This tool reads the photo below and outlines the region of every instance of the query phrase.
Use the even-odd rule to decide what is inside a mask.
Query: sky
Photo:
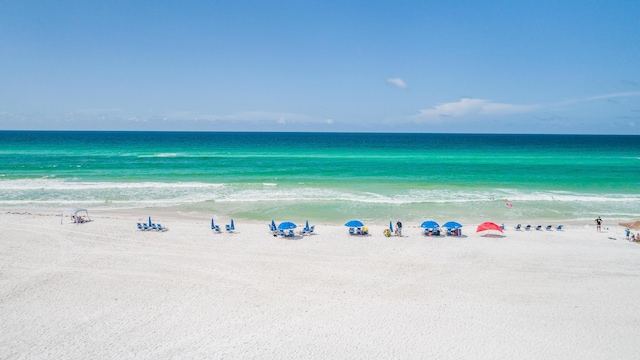
[[[0,0],[0,130],[82,130],[368,132],[568,134],[640,134],[640,0],[441,1],[331,1],[246,1],[236,0],[188,1],[28,1]]]

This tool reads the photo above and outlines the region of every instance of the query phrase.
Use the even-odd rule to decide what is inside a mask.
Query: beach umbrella
[[[235,228],[234,225],[234,221],[232,218],[230,222],[230,226],[233,230]]]
[[[214,220],[212,217],[211,222],[211,228],[214,229],[215,227]]]
[[[271,228],[274,229],[276,229],[276,226],[274,220],[272,220],[271,224]]]
[[[454,221],[450,221],[446,223],[442,226],[449,229],[462,228],[462,225],[457,222]]]
[[[495,223],[491,222],[484,222],[478,226],[476,232],[478,232],[490,230],[496,230],[502,233],[503,232],[501,226]]]
[[[436,222],[432,220],[426,220],[428,221],[424,221],[421,225],[421,228],[432,229],[440,227],[438,226],[440,225]]]
[[[308,220],[306,220],[305,227],[305,229],[309,229],[309,225]]]
[[[365,225],[359,220],[353,219],[355,220],[351,220],[346,223],[345,222],[345,226],[350,227],[361,227]]]
[[[392,221],[390,221],[389,228],[391,232],[393,232],[393,228]]]
[[[148,225],[151,226],[152,224],[151,218],[149,215],[148,221]]]
[[[283,222],[278,225],[278,229],[283,230],[295,229],[297,226],[296,224],[291,222],[286,221],[284,222]]]
[[[618,224],[627,228],[640,229],[640,221],[633,221],[635,222],[630,222],[620,223]]]

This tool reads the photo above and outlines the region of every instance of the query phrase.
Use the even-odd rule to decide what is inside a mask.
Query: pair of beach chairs
[[[228,232],[232,232],[235,231],[235,226],[234,221],[232,218],[230,224],[226,224],[225,226],[225,230]],[[220,226],[215,224],[214,221],[214,219],[212,217],[211,224],[211,230],[215,231],[216,232],[221,232],[220,227]]]
[[[423,235],[426,236],[441,236],[441,232],[440,228],[435,228],[433,229],[424,229]],[[447,229],[447,235],[451,235],[451,233],[449,229]]]
[[[349,235],[369,235],[368,228],[364,227],[362,228],[358,227],[356,228],[350,227],[349,230]]]
[[[156,231],[163,232],[169,230],[160,224],[150,223],[151,224],[143,223],[137,223],[137,226],[138,230],[143,231]]]
[[[563,225],[558,225],[556,228],[557,231],[561,231],[564,229]],[[523,229],[528,231],[532,229],[532,226],[527,224],[525,228]],[[546,226],[546,228],[547,231],[551,231],[553,230],[553,226],[551,225]],[[516,224],[518,225],[514,228],[517,230],[522,230],[522,228],[521,224]],[[542,226],[540,225],[539,225],[534,228],[537,230],[542,230]]]

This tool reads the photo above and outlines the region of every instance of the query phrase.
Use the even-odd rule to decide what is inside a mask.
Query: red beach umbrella
[[[495,223],[491,222],[484,222],[478,226],[476,232],[479,232],[489,230],[496,230],[502,233],[503,232],[501,226]]]

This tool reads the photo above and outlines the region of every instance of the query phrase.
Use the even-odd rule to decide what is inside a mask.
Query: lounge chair
[[[288,236],[290,237],[294,237],[295,236],[294,231],[295,230],[291,229],[290,228]]]
[[[231,223],[226,225],[225,226],[227,232],[233,232],[235,229],[234,223],[233,219],[231,219]]]
[[[214,224],[214,220],[212,217],[211,224],[211,230],[218,232],[220,232],[220,229],[219,225]]]
[[[526,231],[531,230],[531,225],[527,225],[525,228],[525,230],[528,230]]]
[[[151,229],[147,223],[143,223],[142,222],[143,230],[148,231],[146,230],[151,230]]]
[[[151,230],[157,231],[158,229],[156,224],[152,223],[151,225],[150,223]]]
[[[144,229],[142,224],[141,223],[137,223],[137,226],[138,230],[144,231],[146,229]]]
[[[552,229],[552,225],[548,225],[546,228],[546,230],[551,231]]]
[[[168,229],[163,227],[160,223],[156,224],[156,230],[159,231],[163,232],[168,230]]]
[[[563,225],[559,225],[556,229],[556,230],[560,231],[564,229]]]
[[[355,229],[351,227],[350,229],[349,227],[349,234],[351,235],[355,235]]]
[[[536,226],[536,230],[542,230],[542,226],[541,225],[537,225],[539,226]]]
[[[283,229],[279,229],[279,235],[283,237],[286,237],[285,231]]]
[[[518,231],[522,229],[521,226],[521,224],[517,224],[517,227],[516,225],[515,230],[517,230]]]

